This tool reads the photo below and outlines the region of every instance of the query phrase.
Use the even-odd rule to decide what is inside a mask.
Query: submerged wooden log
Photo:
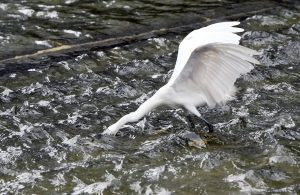
[[[188,24],[183,24],[178,26],[166,28],[161,28],[157,30],[150,30],[150,31],[137,34],[110,38],[97,41],[71,45],[63,45],[54,48],[38,51],[34,53],[22,55],[0,60],[0,76],[15,72],[21,72],[33,68],[42,68],[47,67],[54,63],[65,60],[71,59],[79,55],[93,51],[109,49],[118,46],[120,46],[146,40],[150,38],[164,36],[170,34],[183,34],[208,25],[212,23],[229,20],[238,20],[271,10],[278,8],[280,5],[273,3],[261,5],[256,6],[247,4],[243,7],[243,5],[233,9],[216,10],[215,14],[207,14],[207,16],[201,16],[201,22],[190,23],[193,19],[187,21]],[[197,20],[199,20],[199,16],[196,16]]]

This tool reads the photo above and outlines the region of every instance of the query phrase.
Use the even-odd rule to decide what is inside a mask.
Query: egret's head
[[[110,126],[101,134],[110,135],[114,135],[118,132],[119,128],[116,124],[114,124]]]

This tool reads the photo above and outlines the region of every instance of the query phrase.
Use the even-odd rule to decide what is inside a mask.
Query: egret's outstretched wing
[[[179,45],[178,55],[174,71],[170,80],[171,82],[175,80],[177,76],[178,76],[185,65],[191,54],[197,47],[216,42],[225,43],[239,44],[240,36],[233,33],[244,31],[240,28],[231,27],[239,24],[239,22],[223,22],[221,23],[213,24],[206,27],[195,30],[188,34]]]
[[[239,76],[248,72],[255,67],[250,63],[259,64],[259,62],[249,55],[259,55],[256,51],[242,46],[228,43],[212,43],[198,47],[193,51],[184,67],[176,79],[170,84],[177,92],[184,91],[184,93],[193,92],[197,91],[203,98],[210,107],[214,107],[218,103],[224,102],[226,99],[226,95],[228,95],[234,84],[234,83]]]

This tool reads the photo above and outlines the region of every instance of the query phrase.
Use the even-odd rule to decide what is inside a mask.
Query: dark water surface
[[[240,14],[241,27],[245,29],[242,35],[241,44],[259,51],[258,60],[263,64],[236,81],[237,93],[226,105],[211,109],[207,107],[198,108],[202,115],[215,125],[216,133],[212,135],[207,135],[208,127],[198,122],[195,130],[190,129],[182,109],[159,108],[148,114],[139,122],[125,125],[115,137],[104,137],[98,136],[104,129],[115,122],[122,116],[134,110],[169,80],[176,60],[178,45],[187,33],[172,33],[142,41],[101,50],[95,50],[85,53],[76,53],[76,58],[63,55],[65,60],[59,60],[62,56],[41,66],[34,58],[28,57],[21,61],[0,62],[0,181],[0,194],[197,194],[300,194],[300,125],[299,121],[300,115],[300,6],[286,1],[249,1],[245,2],[225,0],[179,1],[122,1],[70,0],[28,1],[0,1],[0,60],[31,53],[67,44],[73,45],[86,42],[139,33],[162,28],[169,28],[236,14]],[[266,11],[243,16],[243,13],[267,8],[273,8]]]

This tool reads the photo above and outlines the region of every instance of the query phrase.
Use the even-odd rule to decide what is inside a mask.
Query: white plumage
[[[106,129],[103,134],[115,135],[122,126],[129,122],[134,122],[138,120],[151,110],[161,105],[168,105],[177,108],[181,108],[194,114],[204,121],[208,126],[210,131],[213,131],[213,126],[201,116],[196,107],[206,105],[212,108],[217,104],[225,103],[234,90],[234,83],[239,76],[248,72],[255,67],[251,63],[256,64],[260,63],[251,55],[259,55],[256,51],[239,45],[240,36],[233,33],[244,31],[242,28],[232,27],[239,24],[239,22],[223,22],[215,24],[193,31],[185,37],[179,46],[178,56],[174,70],[169,82],[161,88],[149,99],[142,104],[136,111],[124,116],[117,122]]]

